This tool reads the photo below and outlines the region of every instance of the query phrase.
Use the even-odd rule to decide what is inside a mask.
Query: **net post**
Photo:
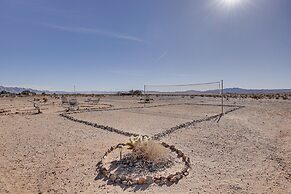
[[[223,80],[221,80],[221,106],[222,116],[224,113],[224,102],[223,95],[224,95],[223,91],[224,89]]]
[[[145,108],[146,100],[146,85],[144,85],[144,100],[143,98],[144,102],[144,106]]]

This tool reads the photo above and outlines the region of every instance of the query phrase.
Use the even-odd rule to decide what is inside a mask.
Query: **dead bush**
[[[68,104],[68,100],[66,96],[62,96],[61,98],[62,104]]]
[[[69,105],[72,106],[77,106],[78,104],[78,103],[77,99],[70,99],[69,101]]]
[[[166,161],[166,160],[168,157],[168,150],[159,143],[152,140],[151,140],[146,143],[139,142],[133,151],[133,153],[143,157],[144,158],[156,163]]]
[[[155,163],[164,162],[168,159],[169,151],[163,146],[160,143],[153,140],[150,140],[143,138],[138,137],[136,138],[132,140],[131,139],[129,143],[126,144],[129,146],[129,149],[132,149],[132,153],[133,158],[138,159],[143,159],[151,161]]]

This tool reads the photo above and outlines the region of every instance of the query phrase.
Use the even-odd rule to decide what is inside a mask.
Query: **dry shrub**
[[[49,100],[47,98],[43,98],[43,102],[45,103]]]
[[[78,103],[77,99],[70,99],[69,101],[69,105],[72,106],[77,106],[78,104]]]
[[[155,141],[151,140],[147,141],[142,141],[136,142],[134,146],[132,151],[132,155],[136,158],[142,158],[156,163],[165,161],[168,159],[169,151],[163,146],[159,143]]]
[[[68,102],[68,101],[67,97],[63,96],[61,98],[62,104],[67,104]]]

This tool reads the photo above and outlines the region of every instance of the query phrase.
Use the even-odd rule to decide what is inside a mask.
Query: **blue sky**
[[[226,4],[224,0],[124,0],[120,1],[112,0],[0,0],[0,85],[9,86],[21,86],[39,89],[64,90],[71,91],[74,84],[78,90],[94,90],[141,89],[144,84],[172,84],[195,83],[213,81],[224,79],[226,87],[261,88],[291,88],[291,0],[241,0],[235,5]]]

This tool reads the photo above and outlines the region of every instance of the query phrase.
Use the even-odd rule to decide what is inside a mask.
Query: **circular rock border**
[[[173,152],[177,154],[177,158],[181,158],[181,159],[184,163],[185,164],[183,169],[182,170],[170,175],[166,176],[162,176],[158,175],[154,176],[149,176],[137,178],[133,178],[129,175],[130,176],[120,176],[110,172],[109,170],[104,167],[103,161],[107,156],[110,153],[114,150],[120,147],[121,143],[108,149],[103,156],[96,166],[97,167],[96,171],[109,181],[113,182],[114,183],[126,186],[144,185],[148,185],[154,183],[158,185],[171,184],[176,183],[184,177],[189,175],[190,168],[190,158],[185,155],[181,150],[177,149],[174,145],[170,145],[162,141],[161,145],[169,149]]]

